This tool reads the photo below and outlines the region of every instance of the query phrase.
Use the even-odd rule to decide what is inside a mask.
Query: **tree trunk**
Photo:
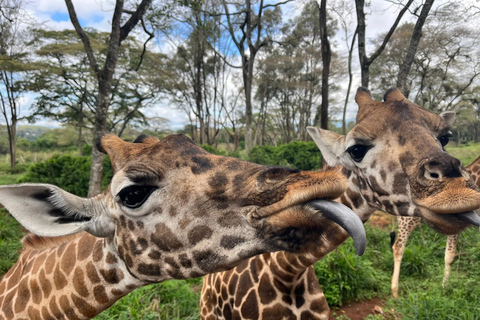
[[[352,42],[351,45],[349,49],[348,62],[348,68],[349,80],[345,100],[343,111],[342,120],[342,134],[346,136],[346,113],[349,99],[349,95],[350,93],[353,80],[352,64],[353,50],[357,33],[356,29],[352,38]]]
[[[245,153],[248,155],[253,146],[253,139],[252,126],[253,122],[252,111],[253,110],[252,103],[252,88],[253,66],[253,62],[255,57],[252,52],[249,59],[245,58],[247,60],[243,68],[243,75],[245,95],[246,100],[245,103],[246,130],[245,137]]]
[[[326,4],[326,0],[321,0],[321,3],[319,7],[320,33],[321,38],[322,58],[323,65],[322,76],[322,86],[321,90],[322,94],[321,111],[320,127],[323,129],[328,129],[328,112],[329,104],[328,100],[329,96],[329,80],[331,57],[331,49],[330,44],[328,39],[327,24]]]
[[[15,144],[16,136],[16,121],[12,121],[11,125],[7,127],[9,139],[9,142],[10,162],[12,168],[16,166],[16,142]]]
[[[396,87],[403,93],[405,97],[408,97],[410,89],[406,85],[408,75],[410,71],[420,40],[422,36],[422,29],[426,19],[428,16],[434,1],[435,0],[426,0],[423,6],[419,17],[414,28],[409,47],[408,46],[407,54],[400,68],[397,80]]]

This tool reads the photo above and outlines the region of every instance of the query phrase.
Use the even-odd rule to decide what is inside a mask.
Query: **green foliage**
[[[360,257],[356,254],[352,239],[349,239],[336,250],[326,256],[321,260],[314,264],[314,268],[328,303],[332,307],[339,306],[349,301],[365,299],[385,294],[385,289],[382,282],[388,283],[388,276],[377,271],[375,264],[368,257],[378,255],[376,248],[370,245],[370,232],[367,233],[369,245],[364,257]]]
[[[253,148],[248,156],[248,160],[257,163],[268,165],[278,165],[291,167],[302,170],[312,170],[320,168],[320,162],[321,156],[318,148],[314,142],[306,142],[296,141],[288,144],[281,145],[276,147],[274,146],[258,146]]]
[[[18,258],[20,250],[22,246],[20,241],[23,235],[21,226],[19,224],[5,209],[0,209],[0,219],[1,223],[0,232],[0,277],[10,269]]]
[[[201,278],[189,280],[173,280],[158,284],[151,285],[136,290],[132,292],[118,301],[110,308],[95,318],[100,320],[127,319],[169,319],[173,320],[178,319],[191,320],[200,318],[199,306],[199,290],[201,286]]]
[[[19,183],[28,182],[46,183],[53,184],[67,191],[79,196],[85,197],[88,193],[89,178],[91,163],[91,157],[87,156],[77,157],[67,155],[63,156],[55,156],[48,160],[33,165],[29,168],[27,173],[18,181]],[[102,187],[106,188],[113,174],[109,159],[105,156],[104,167],[104,176],[102,182]]]

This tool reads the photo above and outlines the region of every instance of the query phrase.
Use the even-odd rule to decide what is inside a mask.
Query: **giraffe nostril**
[[[434,172],[430,172],[429,174],[432,179],[438,179],[440,178],[439,174]]]

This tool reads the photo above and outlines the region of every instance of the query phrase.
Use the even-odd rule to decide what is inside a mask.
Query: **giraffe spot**
[[[45,263],[45,271],[47,275],[53,272],[54,268],[54,267],[56,264],[56,256],[55,252],[53,252],[47,256]]]
[[[32,274],[36,274],[43,265],[47,256],[47,254],[48,253],[44,252],[38,256],[35,260],[32,267]]]
[[[179,221],[179,226],[182,230],[186,228],[192,221],[192,219],[188,218],[184,218]]]
[[[86,272],[87,276],[92,283],[95,284],[100,282],[101,280],[93,263],[91,261],[87,263],[86,268]]]
[[[57,266],[55,269],[53,279],[54,277],[54,282],[56,290],[59,290],[63,288],[67,285],[67,281],[65,277],[61,271],[59,266],[57,264]]]
[[[121,227],[124,229],[127,227],[127,224],[125,216],[121,215],[123,216],[119,216],[121,217],[119,218]]]
[[[400,146],[404,146],[405,145],[407,140],[403,135],[399,135],[398,140],[398,142]]]
[[[151,250],[153,251],[149,252],[148,257],[154,260],[156,260],[160,259],[161,255],[161,252],[160,252],[156,250]]]
[[[41,316],[40,311],[31,306],[28,309],[27,314],[28,312],[29,319],[41,319]]]
[[[84,260],[92,254],[92,250],[97,240],[98,239],[90,235],[86,235],[80,240],[77,251],[77,259],[78,261],[82,261]]]
[[[243,217],[242,217],[234,211],[228,211],[220,217],[219,217],[217,221],[219,225],[226,228],[231,227],[242,225],[245,223]]]
[[[182,266],[186,268],[191,268],[192,266],[192,261],[188,258],[187,254],[183,253],[181,254],[180,254],[178,258],[181,265]]]
[[[304,305],[305,301],[305,298],[304,297],[300,295],[296,295],[295,298],[295,300],[296,308],[300,308]]]
[[[244,272],[240,277],[239,281],[240,285],[238,286],[237,291],[235,295],[235,307],[240,307],[243,297],[245,297],[247,293],[253,285],[252,280],[251,282],[250,276],[248,272]]]
[[[138,244],[142,249],[143,250],[147,249],[148,245],[148,241],[144,238],[143,237],[139,237],[138,240]]]
[[[67,277],[72,271],[76,263],[75,256],[76,258],[76,245],[73,241],[72,243],[70,243],[66,249],[66,253],[60,263],[61,267]]]
[[[222,237],[220,244],[223,248],[228,249],[232,249],[239,245],[240,245],[246,241],[246,239],[242,237],[234,236],[226,236]]]
[[[48,310],[48,308],[44,305],[41,310],[41,314],[44,320],[45,319],[55,319],[50,313]]]
[[[42,269],[39,274],[39,278],[38,278],[40,285],[41,289],[43,293],[44,298],[46,299],[49,297],[52,290],[52,285],[50,281],[46,279],[45,271]]]
[[[136,224],[138,228],[142,229],[144,228],[144,224],[143,221],[136,221]],[[161,208],[157,208],[160,209],[161,211]]]
[[[117,263],[117,258],[110,252],[108,252],[106,258],[106,263],[111,264]]]
[[[387,213],[393,214],[395,213],[393,209],[393,205],[391,204],[389,200],[384,200],[383,199],[382,204],[384,208]]]
[[[254,283],[258,283],[258,274],[257,265],[256,263],[257,259],[251,259],[250,262],[250,273],[252,277]]]
[[[212,272],[212,266],[217,266],[221,265],[221,262],[227,257],[222,255],[221,255],[211,250],[205,250],[203,251],[193,251],[193,258],[198,266],[204,271],[211,272]]]
[[[161,251],[165,251],[169,252],[181,248],[182,244],[171,230],[163,223],[160,223],[155,226],[155,233],[151,236],[151,240]]]
[[[30,280],[30,288],[32,295],[32,299],[35,304],[37,304],[41,302],[42,298],[42,292],[38,283],[36,279],[34,278]]]
[[[197,226],[193,228],[188,232],[188,238],[190,243],[192,244],[196,244],[205,239],[209,239],[212,235],[213,231],[210,227],[206,226]]]
[[[209,180],[208,183],[211,188],[215,191],[216,191],[220,189],[224,190],[222,191],[223,193],[226,186],[229,182],[227,175],[225,173],[217,171]]]
[[[239,277],[237,274],[233,274],[230,281],[228,285],[228,289],[229,295],[233,296],[237,290],[237,285]]]
[[[74,273],[74,277],[73,286],[76,291],[80,296],[84,297],[88,297],[89,293],[89,291],[85,283],[84,273],[82,269],[80,267],[76,267]]]
[[[52,296],[49,303],[49,307],[51,311],[55,318],[56,319],[60,319],[63,317],[61,312],[56,302],[56,300],[55,296],[56,295]]]
[[[58,248],[56,252],[57,253],[57,257],[60,258],[61,258],[61,257],[67,246],[67,245],[68,244],[65,243],[61,244]]]
[[[71,307],[68,299],[67,296],[64,295],[60,297],[59,301],[60,307],[63,311],[64,315],[65,318],[70,319],[79,319],[76,314],[74,309]]]
[[[309,311],[304,311],[301,313],[300,320],[307,320],[318,319],[316,316]]]
[[[97,314],[96,309],[85,300],[78,296],[74,294],[71,295],[71,296],[73,304],[76,306],[78,311],[83,315],[88,318],[92,318]]]
[[[151,276],[160,276],[161,274],[160,266],[156,264],[152,264],[140,263],[137,268],[137,271],[140,273],[144,275]]]
[[[95,300],[101,305],[108,303],[109,301],[105,288],[103,285],[98,285],[93,288],[93,295]]]
[[[376,177],[375,176],[371,176],[370,179],[370,183],[373,189],[378,195],[383,196],[388,196],[389,194],[388,192],[383,189],[377,181]]]
[[[296,317],[295,317],[290,309],[278,303],[273,306],[269,308],[265,308],[262,313],[262,318],[265,319],[296,319]]]
[[[225,301],[227,301],[228,297],[227,287],[224,285],[222,285],[221,292],[222,299]]]
[[[255,292],[255,290],[251,290],[242,306],[241,311],[242,317],[245,319],[258,319],[259,315],[258,304]]]
[[[3,302],[2,309],[3,312],[7,319],[13,319],[14,315],[12,308],[12,301],[15,295],[16,295],[16,291],[12,291],[6,295]]]
[[[178,212],[176,208],[177,207],[171,206],[169,210],[169,215],[172,217],[174,217],[178,215]],[[183,199],[188,199],[188,194],[185,194],[187,195],[180,197]]]
[[[394,175],[393,184],[393,193],[396,194],[406,194],[407,192],[408,179],[407,178],[404,174],[400,173],[398,173]]]
[[[325,298],[323,296],[323,299],[314,299],[310,304],[310,310],[317,314],[325,313],[329,313],[329,308]]]
[[[121,290],[117,289],[113,289],[110,291],[113,295],[118,296],[124,295],[124,292]]]
[[[25,310],[26,306],[30,299],[31,295],[28,284],[28,277],[22,280],[18,285],[17,292],[17,297],[15,301],[15,308],[14,306],[15,313],[19,313]]]
[[[103,252],[102,241],[97,241],[95,244],[93,251],[93,261],[95,262],[99,262],[103,257]]]
[[[127,222],[128,230],[133,231],[135,230],[135,226],[133,221],[129,219]]]
[[[123,273],[121,270],[117,269],[110,269],[108,270],[104,269],[100,269],[100,273],[106,282],[111,284],[115,284],[120,282],[124,277]]]
[[[225,319],[232,319],[232,312],[230,304],[225,304],[223,308],[223,315]]]
[[[205,156],[193,156],[192,159],[195,165],[191,167],[191,169],[192,173],[196,175],[204,173],[214,168],[214,167],[210,159]]]
[[[288,305],[292,305],[293,303],[293,301],[291,297],[287,295],[283,295],[285,296],[282,296],[282,301],[286,303]]]
[[[259,292],[260,301],[262,305],[267,305],[275,300],[277,296],[276,292],[274,288],[271,283],[271,281],[268,274],[266,273],[265,273],[261,276],[259,286],[258,288]]]

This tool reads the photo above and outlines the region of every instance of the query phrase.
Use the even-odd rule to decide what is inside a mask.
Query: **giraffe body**
[[[256,254],[279,250],[296,250],[310,241],[318,245],[317,233],[336,233],[341,227],[327,216],[346,215],[348,221],[363,229],[363,225],[351,211],[327,206],[316,210],[319,199],[332,199],[339,196],[345,189],[345,179],[336,172],[300,172],[290,169],[261,166],[236,159],[211,155],[182,135],[171,136],[161,140],[143,137],[134,143],[127,143],[112,135],[103,137],[100,147],[110,156],[114,173],[111,184],[104,193],[93,198],[83,199],[54,186],[45,184],[25,184],[0,187],[0,201],[21,224],[33,233],[26,235],[23,240],[24,248],[17,262],[0,281],[0,319],[90,319],[107,308],[122,296],[141,286],[170,279],[185,279],[227,269]]]
[[[406,244],[410,235],[413,231],[421,222],[421,218],[415,217],[401,217],[397,217],[398,229],[398,235],[392,248],[394,259],[394,267],[391,284],[392,296],[398,299],[399,283],[401,264]],[[444,268],[444,274],[442,282],[442,286],[445,286],[449,279],[453,262],[455,257],[459,234],[452,234],[447,236],[444,260],[445,261]],[[480,156],[466,167],[475,182],[476,185],[480,187]]]
[[[375,210],[379,209],[398,216],[421,217],[437,230],[449,234],[455,233],[471,224],[479,225],[480,221],[473,211],[480,206],[480,198],[473,181],[459,161],[444,152],[443,147],[448,141],[449,128],[454,119],[454,113],[435,115],[410,102],[396,89],[386,93],[384,102],[374,101],[367,89],[359,88],[355,98],[359,108],[356,124],[346,137],[326,130],[309,127],[308,131],[320,149],[325,161],[332,166],[342,165],[336,169],[348,178],[348,189],[338,200],[351,208],[365,222]],[[340,245],[349,236],[344,233],[318,235],[322,240],[319,246],[305,245],[299,253],[276,252],[254,257],[230,271],[206,275],[204,280],[200,305],[202,320],[235,319],[261,319],[265,320],[290,319],[328,319],[330,312],[321,288],[314,274],[313,264]]]

